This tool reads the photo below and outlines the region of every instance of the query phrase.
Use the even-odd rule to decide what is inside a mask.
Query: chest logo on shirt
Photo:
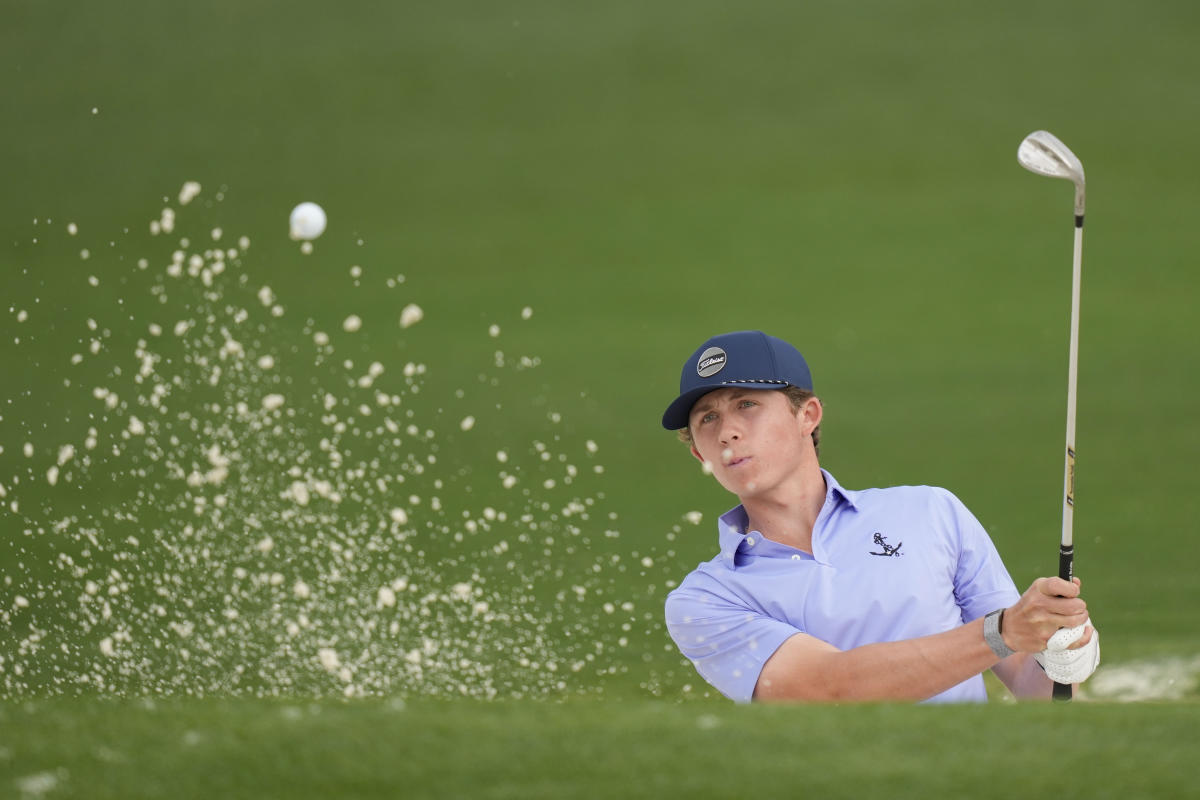
[[[891,557],[899,557],[903,554],[900,551],[903,541],[894,546],[892,546],[886,543],[886,537],[879,532],[875,532],[873,539],[874,543],[879,546],[882,552],[869,551],[869,555]]]

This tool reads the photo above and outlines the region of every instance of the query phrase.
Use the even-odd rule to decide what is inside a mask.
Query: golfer
[[[666,599],[666,620],[671,637],[705,680],[734,701],[987,701],[982,672],[990,668],[1018,698],[1050,698],[1053,680],[1077,684],[1091,675],[1099,661],[1099,636],[1091,626],[1078,579],[1039,578],[1020,595],[983,527],[954,495],[942,488],[922,487],[846,490],[817,461],[822,410],[805,358],[787,342],[754,330],[715,336],[701,345],[682,367],[679,395],[664,413],[662,425],[690,443],[691,452],[740,503],[718,519],[719,554],[690,573]]]

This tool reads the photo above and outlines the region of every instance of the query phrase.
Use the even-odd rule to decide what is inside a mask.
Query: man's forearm
[[[992,667],[993,671],[1015,696],[1020,699],[1050,699],[1052,690],[1052,682],[1030,653],[1017,653],[1001,661]]]
[[[799,635],[787,640],[765,665],[754,698],[766,701],[839,701],[924,700],[939,694],[995,665],[999,660],[984,639],[982,618],[946,632],[902,641],[867,645],[842,652],[809,636]]]

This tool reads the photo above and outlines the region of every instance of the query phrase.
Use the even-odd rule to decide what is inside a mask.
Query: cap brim
[[[668,430],[677,430],[688,427],[691,409],[699,399],[709,393],[724,388],[738,388],[762,390],[773,389],[777,390],[785,388],[790,384],[777,383],[737,382],[703,386],[682,394],[667,407],[662,419],[662,426]]]

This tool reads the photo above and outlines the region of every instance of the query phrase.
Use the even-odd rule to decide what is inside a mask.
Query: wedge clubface
[[[1047,131],[1036,131],[1026,136],[1018,148],[1018,161],[1024,168],[1041,175],[1069,180],[1075,185],[1073,270],[1070,327],[1065,467],[1064,474],[1062,531],[1059,554],[1059,577],[1069,581],[1073,575],[1073,527],[1078,348],[1082,238],[1085,209],[1085,174],[1081,162],[1063,142]],[[1053,693],[1054,699],[1071,700],[1072,686],[1055,683]]]

